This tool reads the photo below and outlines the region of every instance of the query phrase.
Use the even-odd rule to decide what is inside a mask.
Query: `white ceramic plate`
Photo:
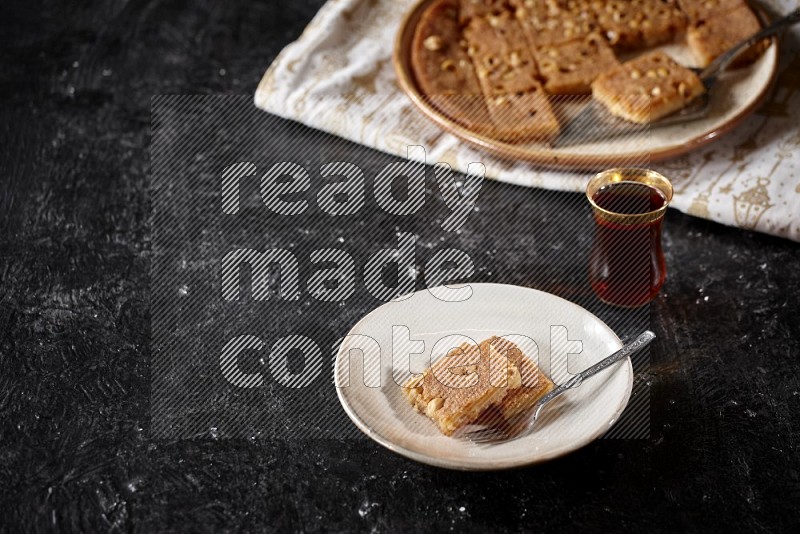
[[[338,397],[347,414],[366,435],[393,451],[418,461],[447,468],[469,470],[502,469],[536,463],[560,456],[586,445],[607,431],[619,417],[630,397],[633,374],[630,360],[625,360],[585,382],[579,387],[564,394],[552,411],[532,433],[507,442],[479,445],[466,440],[444,437],[429,419],[413,411],[402,396],[399,383],[430,365],[432,354],[434,360],[462,342],[449,335],[465,335],[477,342],[493,335],[511,335],[529,356],[538,352],[539,366],[557,383],[562,383],[571,375],[585,369],[621,347],[621,341],[608,326],[580,306],[545,292],[515,286],[492,284],[470,284],[472,296],[461,302],[444,302],[426,290],[415,293],[405,299],[384,304],[367,315],[354,326],[340,347],[335,366]],[[416,348],[401,340],[404,331],[411,340],[418,340]],[[422,348],[422,352],[402,358],[410,346],[416,352]]]

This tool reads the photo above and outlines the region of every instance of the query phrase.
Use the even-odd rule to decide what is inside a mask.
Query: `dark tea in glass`
[[[628,168],[605,171],[592,178],[587,187],[587,196],[592,206],[595,223],[595,235],[590,255],[589,278],[592,289],[603,302],[619,306],[636,307],[649,303],[659,292],[666,278],[666,269],[661,240],[663,218],[672,196],[672,186],[668,180],[654,171],[644,169]]]

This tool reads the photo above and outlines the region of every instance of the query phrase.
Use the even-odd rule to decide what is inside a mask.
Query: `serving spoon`
[[[569,122],[553,143],[553,147],[557,148],[617,137],[644,133],[655,127],[685,123],[704,117],[708,114],[710,108],[711,94],[721,73],[736,59],[741,52],[766,38],[771,37],[787,27],[800,22],[800,7],[785,16],[778,19],[752,36],[740,42],[718,57],[704,69],[692,68],[706,88],[706,92],[686,107],[679,111],[651,123],[643,124],[634,123],[613,115],[601,104],[596,99],[587,104],[584,109]]]

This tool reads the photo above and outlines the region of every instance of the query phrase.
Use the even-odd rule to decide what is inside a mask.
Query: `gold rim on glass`
[[[618,224],[628,225],[648,223],[656,221],[663,217],[673,197],[673,188],[671,182],[658,172],[649,169],[637,168],[615,168],[598,173],[587,183],[586,195],[595,213],[603,219]],[[656,189],[665,199],[664,205],[656,210],[638,214],[625,214],[613,212],[598,206],[594,200],[594,196],[601,187],[620,182],[628,182],[645,184]]]

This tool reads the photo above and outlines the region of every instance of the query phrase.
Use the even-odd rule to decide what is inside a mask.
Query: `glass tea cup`
[[[595,230],[589,263],[589,281],[594,292],[603,301],[609,304],[625,307],[639,307],[652,301],[658,294],[666,278],[666,268],[661,239],[663,219],[673,195],[673,188],[669,180],[655,171],[636,168],[618,168],[602,172],[593,177],[587,185],[586,194],[593,211]]]

